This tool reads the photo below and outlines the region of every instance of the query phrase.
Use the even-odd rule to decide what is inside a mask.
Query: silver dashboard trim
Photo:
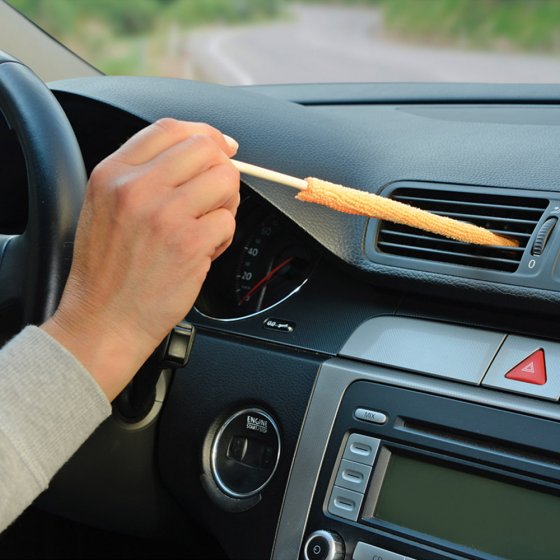
[[[370,319],[361,324],[350,337],[339,352],[339,356],[371,363],[393,367],[408,371],[479,385],[499,351],[507,337],[505,333],[416,318],[384,315]]]

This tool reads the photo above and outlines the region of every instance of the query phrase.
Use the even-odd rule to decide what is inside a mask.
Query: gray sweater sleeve
[[[51,478],[105,418],[110,414],[111,408],[106,397],[89,373],[74,357],[39,327],[29,326],[0,350],[0,533],[48,486]]]

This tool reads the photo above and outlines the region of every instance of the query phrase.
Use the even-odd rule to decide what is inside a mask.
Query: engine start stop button
[[[278,465],[280,454],[280,434],[276,423],[270,414],[259,408],[249,408],[238,411],[228,418],[217,432],[212,445],[211,458],[212,475],[220,489],[229,496],[240,498],[248,497],[258,493],[269,483]]]

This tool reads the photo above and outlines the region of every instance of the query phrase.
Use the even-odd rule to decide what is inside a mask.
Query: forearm
[[[51,478],[105,418],[109,415],[111,410],[109,402],[89,373],[73,356],[42,330],[36,327],[28,327],[0,350],[0,471],[0,532],[9,525],[48,485]]]

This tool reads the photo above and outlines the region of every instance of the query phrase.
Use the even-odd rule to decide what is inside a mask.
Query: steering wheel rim
[[[70,122],[55,97],[44,83],[26,65],[0,50],[0,112],[16,135],[22,149],[26,165],[28,198],[28,217],[25,231],[19,235],[5,235],[0,230],[0,322],[3,311],[15,305],[19,307],[23,324],[40,324],[53,314],[59,301],[71,264],[74,237],[87,179],[81,152]]]

